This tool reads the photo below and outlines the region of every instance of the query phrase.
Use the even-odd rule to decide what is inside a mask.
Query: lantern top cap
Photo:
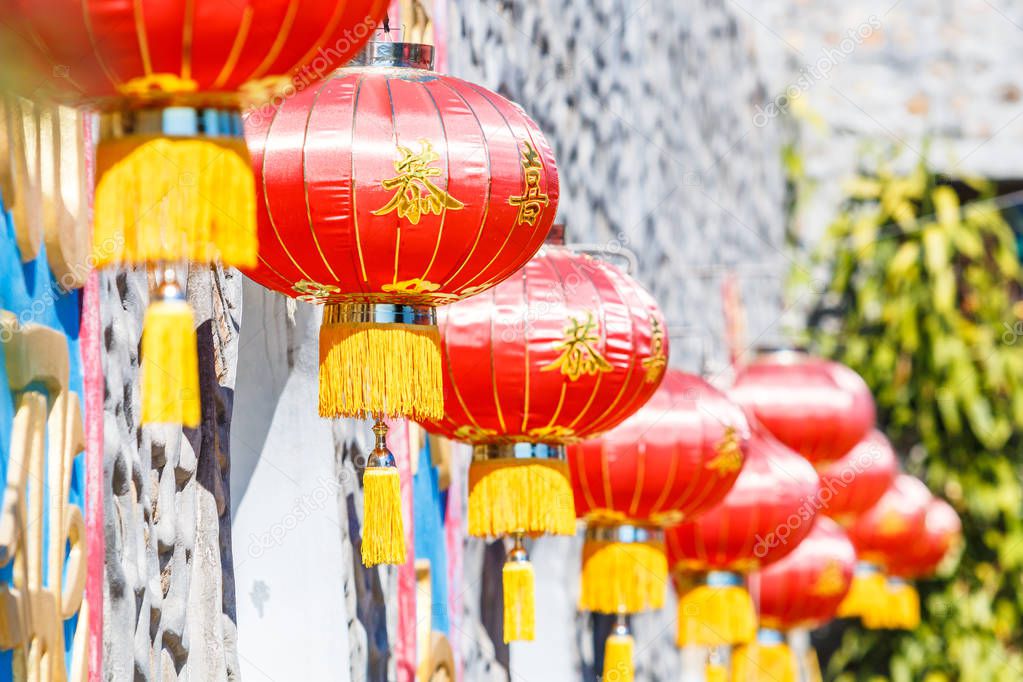
[[[390,67],[432,70],[434,65],[435,51],[434,45],[413,43],[375,41],[367,44],[363,51],[351,61],[351,65],[358,66]]]
[[[769,359],[778,362],[795,362],[804,359],[809,355],[806,348],[802,346],[783,342],[758,345],[755,349],[755,357],[759,360],[765,360]]]

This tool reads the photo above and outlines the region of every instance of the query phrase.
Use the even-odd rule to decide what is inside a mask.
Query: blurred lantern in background
[[[812,357],[801,351],[784,350],[762,353],[752,363],[739,371],[734,386],[729,392],[730,397],[751,412],[763,426],[781,442],[802,455],[817,467],[842,457],[868,434],[875,424],[875,405],[868,387],[860,376],[844,365]]]
[[[962,525],[959,516],[949,503],[935,496],[927,506],[923,534],[902,553],[889,557],[888,573],[904,580],[926,577],[932,575],[957,542],[962,540]]]
[[[522,538],[545,533],[575,535],[576,521],[564,445],[597,435],[619,424],[647,401],[660,384],[667,360],[668,344],[664,319],[652,298],[637,282],[616,267],[552,242],[511,278],[488,292],[442,309],[440,317],[444,368],[445,416],[424,425],[432,431],[473,445],[473,461],[469,471],[468,532],[477,537],[515,537],[515,547],[505,567],[505,640],[533,639],[532,568],[527,562]],[[560,225],[551,236],[554,242],[563,240]]]
[[[777,682],[797,682],[798,661],[785,640],[789,630],[819,627],[834,618],[840,603],[849,591],[856,561],[856,552],[846,533],[831,519],[818,516],[810,533],[788,556],[750,576],[751,591],[759,596],[760,629],[755,643],[737,650],[733,656],[733,681],[738,682],[752,682],[768,678]],[[815,656],[811,656],[818,674]]]
[[[670,567],[675,571],[679,590],[678,646],[717,647],[750,643],[756,634],[756,615],[752,601],[744,586],[745,575],[781,559],[795,549],[811,530],[817,513],[818,475],[806,460],[773,438],[763,426],[751,421],[752,435],[747,450],[746,462],[734,485],[722,502],[700,517],[667,530],[666,537]],[[719,674],[713,665],[707,674]]]
[[[442,367],[435,308],[487,290],[521,268],[542,244],[558,208],[558,177],[552,153],[535,123],[518,106],[481,87],[432,71],[432,46],[373,42],[355,66],[334,72],[326,81],[285,101],[269,116],[250,115],[246,123],[259,192],[259,263],[246,273],[258,283],[300,300],[326,304],[320,338],[320,414],[326,417],[376,417],[375,431],[386,431],[382,418],[405,416],[420,420],[439,420],[444,414]],[[361,555],[366,565],[403,562],[405,553],[399,508],[397,471],[380,434],[364,478],[367,510]]]
[[[919,622],[919,599],[913,586],[901,578],[887,576],[890,568],[895,565],[900,555],[910,553],[924,535],[926,528],[926,513],[934,497],[922,482],[908,474],[899,474],[891,486],[874,506],[869,509],[848,528],[849,535],[857,551],[858,562],[852,588],[839,609],[840,617],[859,617],[867,628],[914,629]]]
[[[821,511],[842,524],[849,525],[876,503],[892,484],[899,472],[898,460],[888,438],[881,431],[873,430],[843,457],[819,469],[821,484]]]
[[[605,680],[612,669],[631,670],[631,649],[620,648],[629,641],[625,615],[663,607],[668,583],[668,568],[662,529],[704,512],[720,502],[733,485],[743,465],[745,444],[750,431],[742,410],[700,377],[669,369],[656,393],[641,409],[616,428],[602,436],[571,445],[568,451],[576,513],[587,522],[579,610],[619,615],[619,623],[605,650]]]
[[[200,413],[194,318],[172,266],[186,262],[246,267],[256,264],[255,196],[253,178],[239,114],[243,95],[262,96],[314,80],[345,62],[370,35],[387,8],[384,0],[358,0],[342,3],[325,0],[256,0],[246,3],[226,3],[219,0],[166,0],[162,2],[81,2],[69,0],[0,0],[0,11],[11,32],[34,46],[17,64],[32,62],[36,74],[16,79],[15,86],[31,84],[33,97],[50,94],[68,103],[83,104],[100,110],[99,142],[96,154],[93,261],[97,266],[142,265],[152,268],[155,302],[146,314],[142,345],[143,366],[142,421],[199,425]],[[47,64],[40,72],[40,54]]]

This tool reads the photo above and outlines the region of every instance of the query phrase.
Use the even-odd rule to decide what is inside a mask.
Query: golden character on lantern
[[[654,382],[659,380],[666,366],[667,362],[664,346],[664,331],[663,326],[658,319],[652,317],[650,321],[651,323],[651,357],[643,360],[641,364],[646,371],[645,381],[648,383]]]
[[[417,154],[407,147],[398,145],[401,158],[394,163],[396,176],[382,181],[382,186],[386,189],[396,191],[385,206],[373,212],[376,216],[383,216],[395,210],[400,218],[407,218],[412,225],[418,224],[422,215],[441,215],[444,209],[459,210],[465,205],[434,184],[429,178],[439,176],[442,172],[440,168],[432,166],[440,157],[434,150],[430,141],[426,139],[420,140],[421,151]]]
[[[594,376],[601,372],[608,372],[614,369],[598,350],[597,345],[600,341],[600,331],[591,311],[587,313],[586,321],[582,322],[573,317],[569,319],[569,323],[565,330],[565,336],[563,340],[555,343],[554,348],[563,352],[557,359],[541,369],[545,371],[558,369],[573,381],[585,374]]]
[[[525,189],[522,195],[509,197],[508,203],[513,206],[517,206],[519,210],[516,223],[534,225],[542,211],[549,203],[549,198],[547,194],[542,192],[541,186],[542,174],[542,163],[539,155],[530,141],[524,141],[521,162],[524,173],[524,181]]]

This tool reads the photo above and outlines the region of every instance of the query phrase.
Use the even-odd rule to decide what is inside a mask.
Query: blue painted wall
[[[70,363],[70,388],[78,394],[84,409],[83,380],[79,339],[81,315],[81,291],[66,293],[60,290],[48,266],[44,247],[37,259],[23,265],[15,239],[12,217],[0,201],[0,215],[2,219],[0,235],[0,308],[14,313],[21,325],[34,323],[48,326],[61,332],[67,339]],[[7,378],[6,365],[0,357],[0,482],[6,483],[14,405]],[[85,472],[83,452],[75,458],[72,474],[70,500],[84,509]],[[12,680],[11,652],[0,652],[0,681]],[[68,645],[68,662],[70,662],[70,645],[78,617],[65,621],[65,640]],[[9,581],[11,576],[11,564],[0,572],[0,580]],[[0,504],[4,493],[4,485],[0,485]],[[50,520],[44,517],[44,526],[48,526]]]

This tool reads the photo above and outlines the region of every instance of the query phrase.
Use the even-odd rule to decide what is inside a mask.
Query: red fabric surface
[[[444,365],[445,419],[425,426],[452,439],[476,443],[513,441],[569,442],[610,430],[644,404],[655,391],[663,375],[663,364],[649,374],[644,363],[654,356],[654,325],[660,330],[661,354],[666,360],[668,349],[663,316],[650,295],[634,280],[614,266],[561,246],[547,245],[515,275],[488,292],[439,309]],[[563,361],[568,353],[564,344],[573,324],[588,325],[589,350],[573,345],[587,361],[576,376]]]
[[[962,530],[961,520],[955,510],[945,501],[939,498],[934,498],[927,507],[923,534],[904,552],[890,557],[889,572],[899,577],[908,578],[925,577],[933,573],[957,540],[961,538]]]
[[[728,395],[746,408],[779,440],[818,466],[842,457],[868,434],[875,424],[876,414],[873,398],[862,377],[843,365],[797,353],[781,352],[762,356],[739,372]]]
[[[220,0],[0,0],[0,11],[18,33],[35,38],[44,49],[52,65],[66,70],[66,77],[49,79],[86,99],[121,96],[124,83],[151,75],[169,75],[192,82],[191,88],[204,93],[233,93],[249,81],[292,74],[302,83],[315,80],[348,61],[373,34],[373,29],[386,12],[386,0],[249,0],[243,3]]]
[[[921,541],[925,531],[927,510],[934,497],[922,482],[907,474],[900,474],[878,502],[861,516],[847,530],[861,560],[868,561],[887,568],[895,562],[898,557],[911,551],[914,546]]]
[[[811,530],[818,509],[814,501],[818,491],[819,479],[813,467],[804,459],[772,437],[762,426],[753,423],[745,464],[734,485],[721,503],[697,519],[668,530],[666,540],[670,565],[692,570],[717,570],[750,571],[779,560],[792,551]]]
[[[452,77],[418,69],[348,68],[287,100],[270,115],[250,115],[245,124],[256,175],[259,218],[260,264],[247,274],[258,283],[291,296],[319,302],[367,301],[441,305],[489,288],[518,270],[541,246],[557,211],[558,177],[553,155],[540,131],[518,106],[483,88]],[[514,201],[527,190],[523,156],[527,143],[535,146],[539,188],[547,201],[532,224],[522,221]],[[435,210],[412,216],[394,208],[393,201],[402,195],[452,200]],[[401,184],[413,176],[395,167],[408,154],[412,155],[425,177]]]
[[[822,511],[845,525],[849,524],[875,504],[892,484],[899,472],[898,460],[888,438],[879,431],[874,430],[842,458],[820,468]]]
[[[582,518],[668,525],[698,515],[719,503],[735,482],[742,465],[749,427],[741,409],[700,377],[669,369],[657,391],[642,408],[617,427],[600,437],[572,445],[568,450],[577,515]]]
[[[751,592],[759,595],[759,611],[762,626],[774,629],[786,630],[798,627],[816,627],[832,619],[850,587],[856,560],[855,549],[843,529],[828,517],[818,517],[809,535],[787,556],[750,577]]]

